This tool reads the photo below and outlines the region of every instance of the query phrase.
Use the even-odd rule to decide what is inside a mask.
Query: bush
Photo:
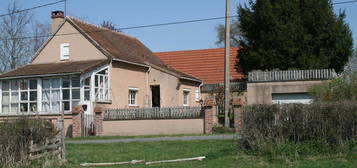
[[[323,103],[315,103],[307,105],[303,104],[266,105],[253,105],[245,107],[243,114],[243,118],[242,139],[239,146],[242,149],[267,153],[277,150],[279,146],[283,146],[287,144],[309,143],[322,145],[316,147],[321,151],[323,146],[335,151],[344,148],[357,139],[357,102],[325,102]]]
[[[357,101],[357,73],[355,72],[346,72],[339,76],[339,77],[332,80],[324,83],[320,85],[313,86],[310,90],[310,93],[313,97],[315,102],[322,101],[343,101],[350,100]]]
[[[18,164],[26,163],[29,151],[29,146],[31,141],[36,144],[41,144],[45,142],[47,138],[52,138],[58,133],[51,122],[43,119],[26,117],[20,117],[16,119],[10,119],[2,120],[0,124],[0,167],[12,167]]]

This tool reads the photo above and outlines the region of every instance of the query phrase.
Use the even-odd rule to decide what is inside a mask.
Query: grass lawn
[[[175,134],[173,135],[151,135],[133,136],[94,136],[80,137],[70,138],[66,138],[66,140],[74,141],[89,140],[98,140],[115,139],[122,139],[139,138],[147,138],[164,137],[175,137],[192,136],[209,136],[213,134]],[[234,135],[234,133],[230,133],[228,132],[227,133],[215,134],[212,135]]]
[[[64,167],[80,167],[79,164],[86,162],[92,163],[95,162],[115,162],[135,160],[141,160],[152,161],[161,160],[182,158],[202,156],[208,157],[202,161],[193,161],[177,163],[154,164],[146,166],[142,164],[134,165],[110,166],[113,167],[164,167],[175,168],[200,167],[204,168],[209,167],[230,167],[234,168],[241,167],[245,168],[258,167],[296,167],[300,168],[305,167],[356,167],[357,163],[357,153],[344,154],[300,156],[292,158],[283,156],[271,159],[239,153],[236,150],[236,140],[206,140],[202,141],[176,141],[154,142],[113,143],[111,144],[67,144],[67,155],[68,163]],[[33,167],[38,167],[41,165],[33,164]],[[54,167],[53,165],[48,167]]]

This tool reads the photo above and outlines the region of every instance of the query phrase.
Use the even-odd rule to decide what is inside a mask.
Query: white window
[[[80,82],[79,77],[64,77],[62,78],[53,78],[43,79],[42,82],[42,111],[47,113],[54,112],[64,111],[66,112],[70,111],[73,107],[79,104],[80,98]]]
[[[95,100],[101,102],[105,102],[109,101],[109,88],[108,73],[108,69],[106,69],[101,71],[96,74],[95,75],[95,95]]]
[[[189,104],[189,95],[190,91],[185,89],[184,91],[183,89],[183,104],[184,106],[188,106]]]
[[[70,57],[69,52],[69,47],[70,47],[68,43],[62,43],[60,46],[60,56],[61,60],[64,60],[69,59],[69,55]]]
[[[138,88],[129,88],[128,102],[129,106],[137,106],[137,98]]]
[[[200,92],[201,91],[197,89],[195,92],[195,99],[196,101],[200,101],[201,97]]]
[[[19,80],[3,81],[2,84],[2,112],[5,113],[14,113],[21,112],[25,113],[30,112],[36,112],[37,110],[37,79],[30,79],[32,80],[22,79],[24,80]]]

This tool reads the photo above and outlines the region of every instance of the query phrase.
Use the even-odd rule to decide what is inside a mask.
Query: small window
[[[61,44],[60,48],[61,56],[61,60],[64,60],[69,59],[69,44],[68,43],[64,43],[62,44]]]
[[[200,92],[198,89],[195,91],[195,99],[196,101],[200,101],[201,97]]]
[[[128,104],[131,106],[137,106],[137,97],[138,89],[136,88],[129,88],[129,93],[128,100],[129,100]]]
[[[189,95],[190,91],[188,90],[184,90],[183,93],[183,104],[184,106],[188,106],[189,104]]]

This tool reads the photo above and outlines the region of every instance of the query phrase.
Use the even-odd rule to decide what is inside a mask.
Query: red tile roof
[[[153,53],[156,55],[168,65],[176,69],[193,76],[202,80],[204,84],[220,83],[224,83],[224,48],[216,48],[214,49],[188,50],[183,51],[179,51],[159,52]],[[230,75],[233,80],[239,80],[243,78],[243,74],[235,72],[235,67],[236,59],[238,48],[230,48]]]

